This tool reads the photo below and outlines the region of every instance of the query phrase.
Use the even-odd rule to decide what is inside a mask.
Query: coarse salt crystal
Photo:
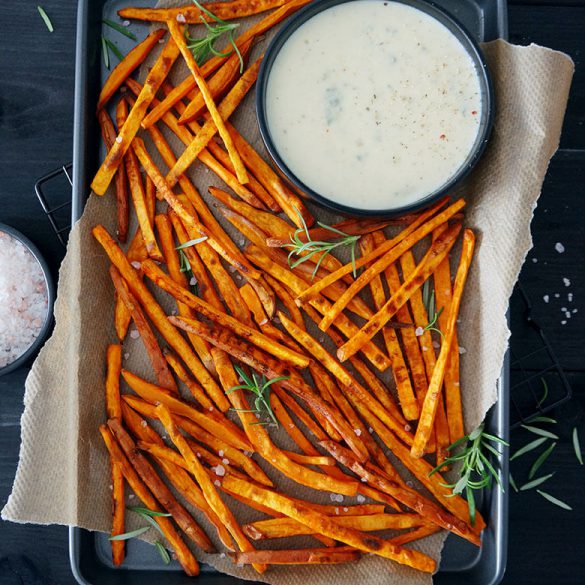
[[[115,140],[118,144],[122,143],[123,140],[121,136],[117,136]]]
[[[567,321],[566,320],[562,320],[561,323],[562,325],[566,325]]]
[[[459,349],[459,354],[465,354],[467,350],[464,347],[460,346]]]
[[[226,554],[222,552],[222,553],[219,554],[220,559],[221,558],[225,558],[226,556]]]
[[[361,477],[361,482],[366,483],[367,483],[367,480],[364,476],[362,479]]]
[[[210,406],[208,410],[211,412],[214,410],[212,406]]]
[[[359,494],[358,494],[356,499],[358,503],[363,503],[367,500],[366,499],[363,495]]]
[[[344,506],[343,510],[346,514],[349,510],[349,508],[345,507]]]
[[[331,493],[330,496],[331,501],[336,501],[336,498],[337,494]]]
[[[225,458],[224,459],[223,457],[222,462],[225,465],[229,465],[230,463],[229,459]]]
[[[335,507],[335,515],[339,515],[339,507]]]
[[[220,449],[218,452],[218,455],[221,457],[223,457],[224,453],[224,451]]]
[[[196,456],[199,458],[201,458],[201,454],[200,452],[196,452]]]
[[[130,26],[130,21],[128,20],[124,20],[122,24],[125,28],[126,27]]]
[[[573,300],[573,293],[568,293],[567,296],[567,300],[570,302],[574,301]]]
[[[131,264],[135,269],[140,269],[141,267],[141,263],[137,261],[132,261]]]
[[[417,327],[415,331],[415,334],[418,338],[418,336],[422,336],[424,332],[424,329],[421,327]]]
[[[544,294],[543,299],[545,303],[549,303],[550,298],[549,295],[545,295]]]
[[[578,310],[579,309],[575,308],[573,310],[572,308],[572,313],[574,314],[578,312]]]
[[[535,263],[539,262],[538,261],[538,259],[536,258],[532,258],[532,262]]]
[[[124,355],[124,359],[127,360],[130,356],[130,354],[129,353],[125,353]]]
[[[142,420],[140,424],[141,424],[142,427],[147,427],[147,423],[148,424],[146,420]]]
[[[182,13],[178,13],[176,17],[177,22],[182,23],[186,23],[186,19],[184,14]]]
[[[409,487],[413,487],[414,485],[412,481],[408,480],[407,479],[406,484]]]
[[[355,435],[359,437],[360,436],[362,432],[361,429],[357,428],[355,430],[354,428]]]
[[[440,344],[436,341],[432,341],[434,342],[432,344],[435,349],[439,349],[440,348]]]
[[[572,318],[571,317],[571,312],[569,311],[565,311],[565,317],[568,319]]]
[[[422,346],[422,351],[424,352],[428,351],[429,348],[426,346]]]
[[[218,465],[212,469],[214,470],[214,471],[217,476],[222,477],[225,475],[226,471],[224,466],[222,465]]]
[[[197,280],[195,277],[192,277],[189,282],[190,286],[196,286],[198,281]]]
[[[563,253],[565,252],[565,248],[563,244],[559,242],[558,241],[555,245],[555,250],[559,253]]]
[[[563,284],[567,287],[571,286],[571,282],[570,279],[564,277],[563,280]]]
[[[368,427],[368,431],[371,435],[373,433],[373,429],[372,427]]]
[[[129,494],[128,498],[131,500],[135,498],[135,495],[133,494]]]
[[[567,308],[566,307],[562,307],[561,310],[561,312],[566,312],[567,310]]]
[[[555,293],[554,296],[556,298],[560,298],[560,293]]]
[[[130,337],[133,339],[137,339],[141,336],[140,335],[138,331],[139,330],[134,329],[130,331]]]
[[[221,486],[221,482],[219,480],[215,480],[214,483],[215,486],[219,487]]]

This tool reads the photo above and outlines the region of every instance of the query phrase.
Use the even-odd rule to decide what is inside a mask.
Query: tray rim
[[[78,221],[82,214],[87,198],[89,181],[87,176],[88,168],[86,147],[90,133],[90,118],[87,114],[88,92],[89,69],[86,57],[89,30],[89,23],[87,17],[88,6],[93,0],[78,0],[77,9],[77,17],[74,112],[72,194],[72,225]],[[498,510],[496,522],[489,525],[488,529],[494,529],[495,555],[495,570],[488,581],[481,585],[497,585],[503,578],[506,568],[508,544],[508,490],[504,493],[495,487],[491,491],[490,507]],[[497,382],[497,399],[486,415],[496,416],[497,426],[501,428],[500,436],[505,440],[509,440],[509,351],[505,355],[502,371]],[[86,580],[82,573],[79,561],[80,539],[84,533],[93,533],[75,526],[70,526],[68,535],[70,567],[74,578],[81,585],[98,585]],[[501,38],[508,40],[508,0],[492,0],[497,13],[497,29]],[[467,571],[442,571],[440,566],[432,581],[439,584],[446,583],[451,577],[464,576]],[[500,474],[507,486],[509,462],[509,449],[504,447],[500,463]],[[230,577],[235,585],[238,578]],[[478,0],[478,3],[483,3],[491,0]],[[427,0],[431,4],[435,4],[435,0]],[[105,5],[109,0],[102,0]]]

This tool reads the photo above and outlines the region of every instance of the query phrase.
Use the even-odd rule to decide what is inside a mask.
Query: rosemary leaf
[[[573,430],[572,437],[573,445],[575,453],[576,456],[581,466],[584,464],[583,459],[578,433],[578,430],[576,426]]]
[[[544,463],[548,458],[552,452],[555,448],[558,443],[554,442],[538,457],[532,466],[529,473],[529,479],[533,479],[535,475],[538,470]]]
[[[519,492],[519,490],[517,485],[512,475],[510,473],[509,476],[509,484],[511,485],[515,492]]]
[[[525,484],[518,489],[521,491],[526,491],[532,489],[539,486],[544,483],[554,475],[554,473],[553,473],[546,475],[529,482]]]
[[[112,51],[119,61],[122,61],[124,58],[124,56],[117,46],[109,39],[105,37],[104,36],[104,40],[108,48]]]
[[[110,68],[109,50],[106,42],[105,37],[102,36],[101,40],[102,50],[102,55],[105,67],[108,69]]]
[[[52,23],[49,17],[46,12],[42,6],[38,5],[37,9],[47,28],[50,33],[54,33],[54,28]]]
[[[156,517],[171,517],[170,513],[161,512],[148,509],[149,508],[127,506],[127,509],[138,514],[143,516]]]
[[[154,544],[162,559],[165,565],[166,565],[170,564],[171,560],[170,554],[169,553],[161,541],[157,540]]]
[[[109,537],[109,541],[113,541],[128,540],[135,537],[142,535],[150,529],[149,527],[141,527],[141,528],[125,533]]]
[[[190,240],[180,245],[175,248],[177,250],[182,250],[189,247],[194,246],[207,240],[208,239],[207,235],[202,237]]]
[[[525,429],[534,434],[551,439],[557,440],[560,438],[556,434],[540,428],[529,425],[520,425]]]
[[[572,511],[572,507],[567,504],[564,502],[558,499],[546,492],[540,490],[536,490],[540,495],[553,504],[557,506],[566,510]]]
[[[542,397],[538,400],[537,405],[539,409],[546,400],[548,398],[549,392],[548,384],[544,378],[540,378],[543,386],[543,393]]]
[[[544,416],[537,416],[539,417],[532,418],[528,421],[532,424],[533,423],[546,423],[557,424],[556,420],[552,418]]]
[[[131,32],[127,28],[120,24],[108,19],[103,19],[103,23],[109,27],[134,41],[137,41],[137,37]]]
[[[512,461],[517,458],[537,448],[545,442],[547,441],[547,437],[541,437],[529,443],[517,451],[511,456],[510,461]]]

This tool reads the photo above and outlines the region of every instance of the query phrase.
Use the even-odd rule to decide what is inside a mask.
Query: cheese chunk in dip
[[[463,165],[471,151],[479,131],[482,106],[479,77],[473,61],[459,41],[444,25],[422,11],[397,2],[377,0],[353,0],[326,9],[302,24],[283,45],[275,58],[266,83],[266,118],[269,132],[275,147],[286,166],[302,183],[323,197],[346,206],[368,210],[387,210],[409,205],[440,189]]]

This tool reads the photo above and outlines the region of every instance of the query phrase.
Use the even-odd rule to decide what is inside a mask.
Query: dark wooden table
[[[504,583],[516,585],[585,583],[585,504],[581,496],[585,487],[585,468],[577,464],[569,438],[574,425],[578,425],[585,446],[584,404],[585,400],[585,345],[583,339],[585,319],[585,77],[580,58],[585,48],[585,0],[559,1],[512,1],[509,11],[511,41],[518,44],[536,43],[567,52],[575,60],[577,68],[559,152],[552,162],[532,227],[535,244],[520,277],[534,305],[534,316],[546,330],[573,387],[574,399],[556,411],[561,442],[543,470],[556,473],[545,488],[574,507],[571,513],[552,506],[534,492],[511,494],[508,567]],[[48,34],[32,0],[0,3],[0,221],[20,229],[38,245],[56,272],[63,254],[32,192],[35,179],[72,158],[72,138],[76,2],[72,0],[47,0],[44,4],[55,26],[55,33]],[[67,533],[66,527],[41,527],[0,522],[0,585],[22,584],[75,583],[69,568]],[[5,503],[11,489],[18,458],[24,384],[26,369],[0,378],[0,508]],[[525,343],[521,311],[512,312],[513,346],[521,353]],[[564,325],[561,308],[578,309]],[[521,445],[527,438],[516,430],[511,439]],[[520,465],[511,468],[519,477],[527,471]],[[555,243],[563,243],[566,252],[560,254],[555,250]],[[528,366],[536,371],[542,366],[535,361]],[[568,302],[567,293],[573,292],[573,302]],[[544,303],[544,295],[549,295],[550,303]]]

